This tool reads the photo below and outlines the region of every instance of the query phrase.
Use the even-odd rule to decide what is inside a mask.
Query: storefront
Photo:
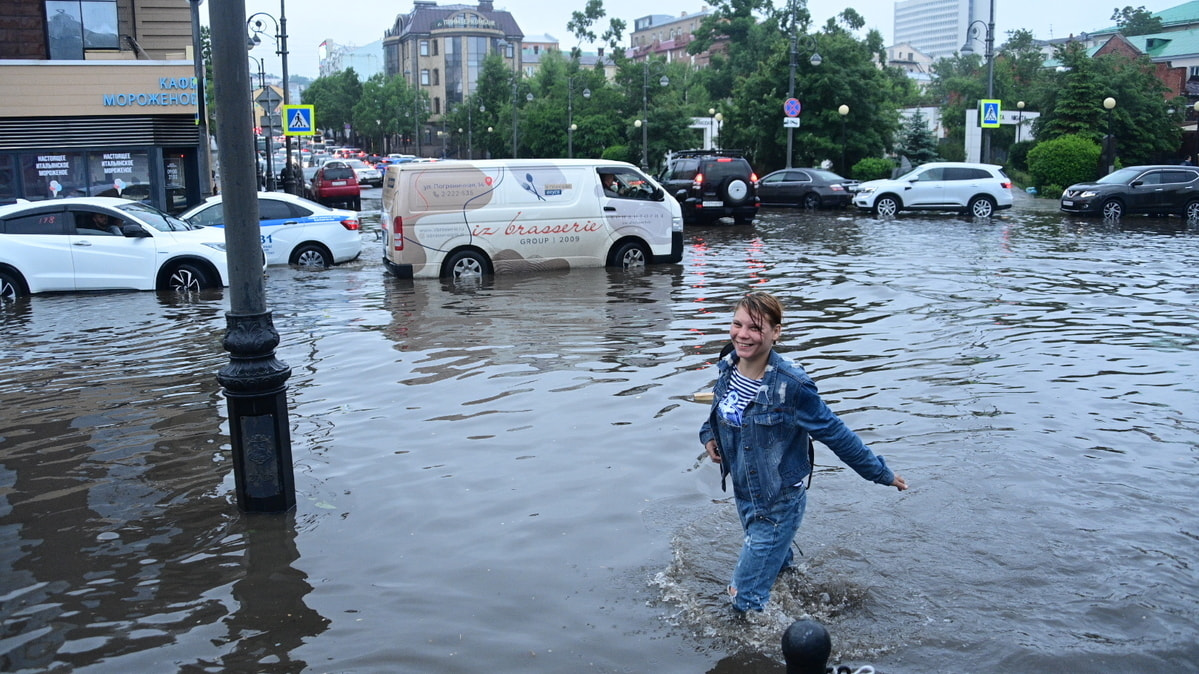
[[[175,213],[201,200],[199,169],[208,163],[199,161],[198,90],[195,83],[193,64],[187,61],[3,61],[0,68],[0,152],[0,203],[18,198],[39,200],[77,196],[117,196],[145,202]]]

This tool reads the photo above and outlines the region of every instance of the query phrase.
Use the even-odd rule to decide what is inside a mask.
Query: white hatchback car
[[[1012,208],[1012,182],[999,165],[952,162],[935,162],[922,165],[898,178],[862,182],[852,202],[859,208],[869,210],[880,216],[894,216],[901,210],[948,210],[964,212],[975,217],[985,218],[993,215],[995,211]]]
[[[264,192],[257,193],[262,246],[268,264],[325,268],[355,259],[359,256],[363,245],[357,213],[346,210],[332,209],[303,198],[284,193]],[[221,195],[216,195],[179,216],[193,226],[224,228],[223,201]]]
[[[229,279],[223,231],[193,229],[181,220],[142,203],[114,197],[79,197],[12,204],[0,206],[0,299],[13,299],[31,293],[92,290],[170,290],[185,292],[228,285]]]

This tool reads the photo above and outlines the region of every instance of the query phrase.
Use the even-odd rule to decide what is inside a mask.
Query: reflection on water
[[[811,615],[830,627],[837,659],[889,671],[1190,671],[1199,660],[1195,630],[1199,534],[1191,510],[1199,378],[1195,231],[1173,220],[1131,219],[1114,224],[1029,210],[982,222],[941,215],[880,220],[848,212],[767,211],[753,227],[691,227],[684,263],[631,274],[598,269],[452,284],[401,281],[383,273],[380,245],[367,231],[362,259],[330,270],[270,269],[267,282],[288,380],[299,508],[286,518],[240,516],[234,506],[225,413],[214,374],[228,359],[221,346],[226,298],[219,292],[184,301],[148,293],[40,297],[3,308],[0,385],[0,669],[7,671],[644,671],[779,672],[778,638],[790,620]],[[765,625],[732,623],[722,593],[741,542],[735,513],[696,437],[705,409],[689,400],[714,377],[711,364],[726,339],[729,304],[751,286],[777,292],[788,305],[782,349],[805,364],[832,406],[915,485],[903,495],[865,483],[819,446],[812,497],[800,536],[801,572],[781,579]]]

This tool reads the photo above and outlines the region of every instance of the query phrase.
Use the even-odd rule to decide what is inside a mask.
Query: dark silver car
[[[773,172],[761,179],[757,193],[763,205],[799,206],[810,209],[823,208],[845,208],[852,202],[852,193],[849,186],[857,183],[828,170],[792,168]]]
[[[1122,168],[1096,181],[1072,185],[1064,190],[1060,198],[1060,210],[1064,212],[1101,215],[1105,218],[1115,219],[1130,213],[1161,214],[1181,214],[1189,220],[1199,219],[1199,167],[1168,165],[1152,165]]]

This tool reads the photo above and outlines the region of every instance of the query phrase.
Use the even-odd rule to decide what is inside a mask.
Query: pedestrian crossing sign
[[[985,128],[998,128],[1001,123],[1001,100],[995,100],[985,99],[980,101],[980,127]]]
[[[310,136],[315,135],[314,110],[314,105],[283,105],[283,113],[285,121],[285,135],[292,136]]]

